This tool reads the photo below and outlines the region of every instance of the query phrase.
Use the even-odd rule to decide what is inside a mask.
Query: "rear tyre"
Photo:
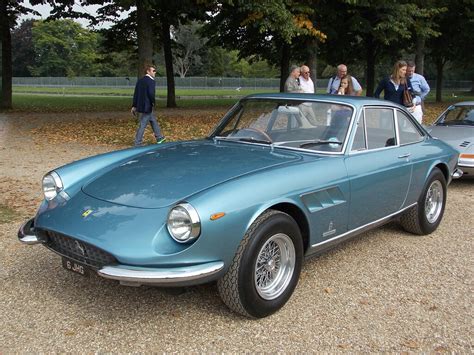
[[[230,309],[247,317],[260,318],[270,315],[280,309],[288,300],[292,294],[297,284],[302,266],[303,254],[303,246],[301,234],[297,224],[289,215],[275,210],[268,210],[258,217],[248,230],[241,242],[227,273],[217,283],[219,292],[223,301]]]
[[[438,168],[434,168],[430,174],[424,187],[417,204],[401,215],[400,222],[403,228],[407,231],[415,234],[422,235],[429,234],[436,230],[442,219],[444,212],[446,200],[446,180],[443,174]]]

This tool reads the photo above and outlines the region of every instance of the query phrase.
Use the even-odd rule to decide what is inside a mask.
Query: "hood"
[[[439,126],[433,125],[435,126],[428,126],[427,130],[432,136],[441,140],[445,142],[450,145],[458,151],[462,153],[470,146],[474,143],[474,126]]]
[[[231,179],[277,165],[288,163],[299,159],[299,154],[291,152],[273,151],[268,147],[227,142],[195,141],[162,146],[141,155],[133,157],[89,182],[82,188],[85,193],[93,197],[106,201],[118,204],[142,208],[158,208],[167,206],[182,200],[191,195]]]

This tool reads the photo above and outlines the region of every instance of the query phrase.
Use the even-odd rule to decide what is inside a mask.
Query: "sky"
[[[20,17],[21,21],[29,18],[42,19],[46,19],[49,15],[52,8],[48,5],[40,5],[32,6],[28,0],[24,3],[26,7],[32,8],[41,14],[41,16],[24,15]],[[97,5],[80,6],[79,1],[75,1],[74,10],[87,13],[91,15],[95,15],[97,10],[101,6]],[[75,19],[73,20],[79,23],[84,27],[86,27],[89,25],[89,21],[82,19]],[[113,22],[105,22],[95,27],[98,28],[107,28],[111,26]],[[127,13],[125,13],[120,17],[125,17]]]

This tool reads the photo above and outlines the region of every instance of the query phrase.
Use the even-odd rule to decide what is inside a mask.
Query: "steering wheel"
[[[272,138],[265,132],[261,130],[254,128],[243,128],[238,131],[234,136],[244,136],[246,135],[241,133],[249,132],[248,133],[252,139],[253,138],[257,140],[264,140],[269,142],[273,142]]]

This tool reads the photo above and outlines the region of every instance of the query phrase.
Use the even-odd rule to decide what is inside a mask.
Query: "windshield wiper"
[[[250,137],[229,137],[219,136],[215,136],[214,139],[219,139],[233,141],[238,141],[254,143],[267,144],[272,144],[272,142],[267,140],[261,140]]]
[[[239,141],[249,142],[254,143],[271,144],[272,144],[272,142],[268,140],[263,140],[257,139],[250,137],[245,137],[241,138],[238,138]]]
[[[334,140],[315,140],[310,142],[302,143],[299,147],[301,148],[316,145],[333,144],[340,145],[344,144],[340,141]]]

